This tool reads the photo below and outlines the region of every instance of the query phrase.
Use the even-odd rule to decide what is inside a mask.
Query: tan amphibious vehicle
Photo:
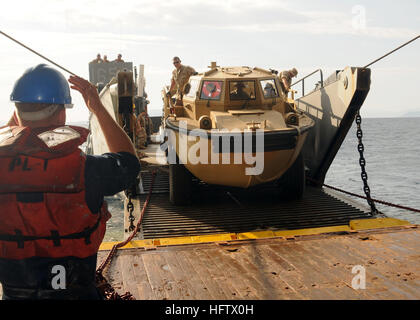
[[[243,67],[219,67],[213,62],[209,71],[192,76],[185,87],[182,102],[175,103],[166,97],[166,89],[163,90],[165,140],[170,177],[170,197],[172,204],[187,204],[191,191],[192,175],[205,183],[245,188],[273,181],[278,182],[283,194],[295,198],[303,195],[305,184],[304,163],[301,150],[308,132],[314,125],[314,121],[297,109],[293,99],[287,97],[287,93],[275,72],[257,68]]]

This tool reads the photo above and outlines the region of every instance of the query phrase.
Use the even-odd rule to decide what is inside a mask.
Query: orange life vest
[[[93,214],[89,209],[85,200],[85,183],[84,179],[85,155],[79,147],[86,139],[89,132],[86,128],[71,126],[54,128],[33,129],[26,127],[7,127],[0,130],[0,258],[13,259],[23,259],[33,257],[44,257],[57,258],[70,256],[84,258],[96,254],[105,234],[106,222],[110,216],[105,203],[98,214]],[[23,201],[19,197],[29,193],[42,196],[35,201]]]

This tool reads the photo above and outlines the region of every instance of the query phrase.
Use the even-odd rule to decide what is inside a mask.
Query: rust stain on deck
[[[159,247],[152,251],[138,248],[119,251],[114,259],[106,276],[121,294],[128,290],[138,299],[289,299],[420,299],[420,231],[417,226],[409,226],[365,231],[344,235],[334,235],[330,234],[299,236],[292,240],[278,238],[270,239],[246,240],[220,244],[216,243],[196,244],[177,246]],[[366,289],[352,289],[352,280],[355,275],[352,270],[358,264],[366,269]],[[107,251],[99,253],[98,261],[102,261]]]
[[[347,234],[321,234],[296,236],[292,239],[282,238],[257,239],[158,247],[154,250],[139,248],[119,250],[105,273],[106,277],[119,293],[131,292],[137,299],[148,300],[159,299],[187,300],[217,299],[226,300],[251,299],[420,299],[420,230],[418,225],[366,230]],[[364,267],[366,272],[366,289],[353,289],[352,280],[355,275],[351,270],[358,265]],[[98,264],[104,259],[108,251],[100,251],[98,257]]]

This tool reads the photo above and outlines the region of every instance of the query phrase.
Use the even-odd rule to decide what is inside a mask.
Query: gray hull
[[[304,157],[306,166],[309,170],[307,176],[319,182],[323,182],[327,172],[351,126],[358,111],[361,107],[370,89],[370,69],[365,69],[353,67],[346,67],[343,71],[338,71],[326,80],[323,85],[306,95],[296,100],[297,107],[315,121],[315,126],[309,133],[302,150]]]

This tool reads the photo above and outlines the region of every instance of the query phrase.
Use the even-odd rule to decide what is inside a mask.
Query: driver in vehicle
[[[250,97],[248,93],[244,90],[245,88],[245,86],[242,81],[240,81],[235,83],[234,85],[235,89],[230,93],[230,98],[236,100],[249,99]]]

